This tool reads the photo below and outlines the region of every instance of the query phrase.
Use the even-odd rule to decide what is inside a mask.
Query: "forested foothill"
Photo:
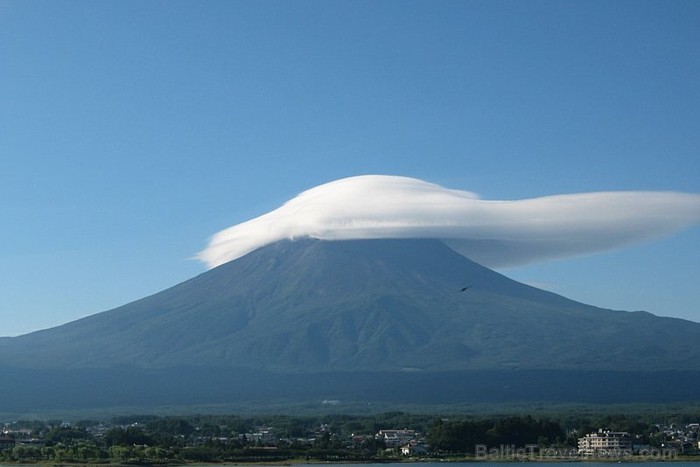
[[[3,422],[0,461],[14,463],[135,463],[139,464],[209,462],[340,461],[387,461],[412,458],[458,459],[473,458],[477,446],[530,446],[531,452],[575,452],[578,437],[601,429],[628,432],[634,436],[634,443],[651,447],[668,446],[679,427],[693,426],[700,418],[699,412],[645,415],[572,413],[536,416],[528,415],[433,415],[392,412],[362,416],[350,415],[289,416],[275,415],[246,417],[230,415],[164,416],[147,415],[114,417],[108,420],[13,420]],[[683,454],[698,454],[692,448]]]

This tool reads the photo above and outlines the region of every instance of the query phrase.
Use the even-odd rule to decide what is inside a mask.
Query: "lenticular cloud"
[[[206,249],[196,256],[211,268],[238,258],[265,245],[281,240],[306,237],[327,240],[394,238],[440,238],[456,251],[488,267],[511,267],[546,260],[589,254],[660,237],[700,222],[700,195],[671,192],[604,192],[560,195],[512,201],[483,200],[473,193],[449,189],[417,179],[395,176],[366,175],[342,179],[307,190],[273,211],[215,234]]]

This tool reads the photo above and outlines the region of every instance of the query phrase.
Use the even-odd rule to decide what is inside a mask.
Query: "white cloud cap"
[[[454,250],[488,267],[510,267],[546,260],[589,254],[663,236],[700,222],[700,195],[672,192],[604,192],[560,195],[513,201],[496,201],[480,200],[474,193],[449,189],[417,179],[397,176],[367,175],[342,179],[318,186],[302,193],[271,212],[221,231],[213,236],[208,246],[196,256],[211,268],[238,258],[258,248],[280,240],[308,237],[326,240],[389,238],[435,238],[444,240]]]

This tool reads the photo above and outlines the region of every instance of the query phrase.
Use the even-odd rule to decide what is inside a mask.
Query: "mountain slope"
[[[12,356],[8,364],[17,368],[108,368],[241,367],[289,372],[430,370],[451,371],[479,369],[700,370],[700,350],[687,344],[700,341],[700,324],[677,319],[657,317],[643,312],[628,313],[594,308],[514,281],[466,259],[436,240],[376,240],[334,241],[300,240],[280,242],[263,248],[150,297],[58,327],[0,341],[0,351]]]

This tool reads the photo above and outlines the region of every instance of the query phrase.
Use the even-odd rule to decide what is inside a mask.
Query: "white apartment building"
[[[594,456],[598,455],[609,456],[615,454],[632,453],[632,439],[629,433],[625,432],[621,432],[605,431],[601,429],[596,433],[591,433],[587,434],[583,437],[578,439],[578,454],[584,456]]]

